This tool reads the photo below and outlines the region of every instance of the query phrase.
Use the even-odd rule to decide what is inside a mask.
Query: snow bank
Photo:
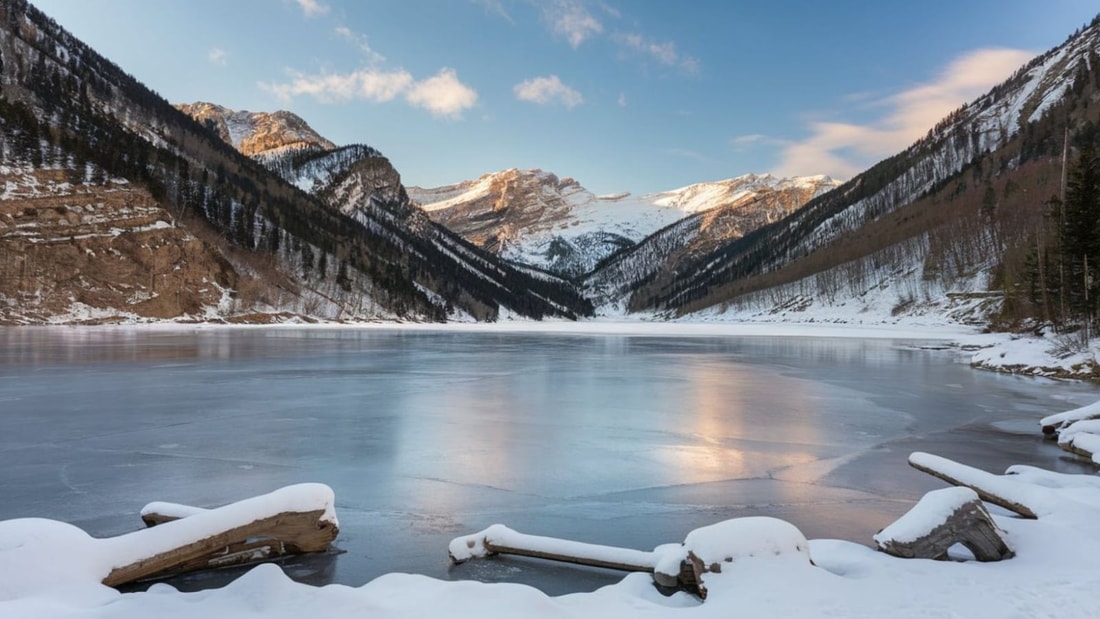
[[[338,586],[313,587],[292,582],[274,565],[261,565],[225,588],[184,594],[162,584],[142,593],[120,594],[98,584],[92,539],[76,528],[56,522],[33,520],[0,521],[0,617],[47,619],[129,619],[207,617],[242,619],[345,619],[349,617],[450,617],[456,619],[532,618],[553,619],[628,617],[651,619],[750,617],[974,617],[1026,617],[1093,618],[1100,606],[1100,506],[1081,511],[1083,493],[1100,493],[1097,477],[1066,475],[1028,467],[1011,467],[1009,476],[1019,485],[1048,490],[1052,516],[1033,521],[993,516],[1013,541],[1018,557],[1001,563],[909,561],[893,558],[858,544],[836,540],[812,540],[800,551],[801,537],[786,523],[745,520],[739,524],[705,528],[684,542],[657,550],[712,547],[720,551],[705,558],[724,562],[722,574],[708,583],[710,591],[705,604],[682,592],[667,598],[655,592],[648,574],[634,574],[598,591],[553,598],[525,585],[441,581],[410,574],[389,574],[357,588]],[[725,562],[726,556],[757,554],[752,560]],[[53,553],[32,551],[31,541]],[[783,543],[755,541],[757,534]]]

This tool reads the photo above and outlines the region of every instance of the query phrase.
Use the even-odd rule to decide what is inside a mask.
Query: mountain
[[[240,111],[233,110],[208,102],[176,105],[177,109],[192,117],[212,130],[223,140],[247,156],[254,157],[303,148],[335,149],[336,145],[319,135],[300,117],[288,111],[277,111],[273,113]]]
[[[1036,301],[1024,289],[1035,272],[1035,248],[1043,246],[1042,231],[1059,227],[1051,218],[1050,198],[1061,194],[1063,150],[1069,142],[1071,162],[1077,151],[1073,146],[1094,140],[1100,113],[1100,27],[1097,20],[1061,45],[1033,59],[1005,82],[949,115],[916,143],[782,219],[696,257],[673,272],[659,272],[626,289],[629,310],[678,314],[705,311],[739,318],[796,312],[803,316],[824,315],[827,307],[847,306],[847,319],[885,303],[884,316],[920,311],[931,303],[963,320],[1012,322],[1036,317]]]
[[[688,227],[707,230],[708,239],[731,239],[793,210],[810,198],[839,184],[826,177],[779,179],[769,175],[749,175],[722,181],[696,184],[670,191],[638,196],[627,193],[596,197],[572,178],[561,178],[545,171],[509,169],[450,186],[429,189],[409,187],[410,197],[426,211],[431,218],[479,246],[515,262],[530,264],[570,278],[588,274],[602,261],[637,244],[651,234],[689,216],[699,223]],[[720,208],[723,214],[705,218],[694,215]]]
[[[464,305],[461,312],[476,319],[495,319],[501,304],[520,315],[539,318],[548,314],[572,318],[589,313],[592,308],[569,281],[506,263],[468,243],[444,227],[431,222],[422,210],[411,204],[398,172],[380,152],[363,144],[337,147],[314,132],[302,119],[288,112],[260,113],[242,112],[207,103],[179,104],[176,108],[194,115],[196,120],[227,119],[226,124],[239,123],[236,132],[219,132],[220,137],[243,153],[262,136],[283,136],[279,139],[267,138],[267,150],[252,149],[251,157],[275,174],[373,232],[392,241],[415,262],[414,284],[452,314],[456,298]]]
[[[660,207],[677,209],[690,214],[656,231],[634,244],[604,258],[587,273],[583,280],[586,295],[605,313],[619,313],[623,308],[630,291],[660,274],[685,273],[691,263],[733,240],[738,239],[755,230],[784,218],[811,200],[836,188],[840,183],[826,176],[801,177],[781,179],[768,175],[747,175],[730,180],[692,185],[684,188],[647,197],[646,201]]]
[[[200,123],[175,108],[22,0],[0,3],[0,165],[5,197],[0,211],[0,323],[106,321],[156,319],[265,321],[290,317],[340,319],[401,318],[435,321],[455,317],[491,320],[501,315],[574,317],[591,309],[568,282],[513,267],[410,213],[399,178],[384,157],[368,147],[334,148],[292,115],[274,114],[267,118],[227,114],[223,132],[216,117]],[[324,165],[332,173],[325,191],[302,191],[277,170],[299,171]],[[225,137],[254,152],[263,164],[223,141]]]

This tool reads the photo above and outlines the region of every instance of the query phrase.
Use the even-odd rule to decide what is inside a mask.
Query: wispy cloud
[[[581,93],[563,83],[557,75],[532,78],[515,85],[513,90],[517,99],[544,105],[558,103],[570,109],[582,103],[583,99]]]
[[[697,151],[684,148],[675,147],[663,150],[666,154],[677,158],[688,159],[702,163],[711,163],[711,159],[705,155]]]
[[[1006,78],[1017,68],[1033,56],[1032,52],[1017,49],[993,48],[969,52],[952,61],[936,79],[875,101],[869,107],[882,110],[880,115],[863,123],[817,121],[809,123],[810,136],[785,146],[777,173],[786,176],[825,174],[840,178],[849,178],[881,158],[898,152],[923,135],[940,120],[960,105],[975,98]]]
[[[672,41],[657,41],[636,33],[619,33],[612,38],[623,48],[632,53],[639,54],[664,66],[677,69],[689,74],[698,74],[702,68],[699,60],[678,50],[676,43]]]
[[[317,0],[294,0],[297,5],[302,9],[303,13],[306,17],[314,17],[326,15],[329,12],[330,8],[327,4],[322,3]]]
[[[736,150],[743,151],[760,145],[775,146],[784,146],[790,144],[790,141],[758,133],[738,136],[730,139],[730,145]]]
[[[471,0],[471,2],[484,8],[486,12],[497,16],[511,24],[515,23],[510,14],[504,6],[502,0]]]
[[[625,93],[620,93],[618,97],[617,102],[619,107],[627,107],[628,103]]]
[[[543,5],[543,15],[551,30],[555,35],[565,38],[574,49],[578,48],[583,42],[603,32],[603,25],[587,8],[580,0],[554,0]]]
[[[461,113],[477,104],[478,94],[474,89],[462,83],[458,78],[454,69],[443,68],[436,75],[414,84],[406,94],[406,99],[410,105],[428,110],[434,116],[445,118],[456,119],[461,117]]]
[[[340,26],[335,28],[335,32],[339,37],[352,43],[364,54],[368,62],[373,65],[380,64],[386,60],[384,56],[372,49],[366,36],[355,32],[345,26]]]
[[[226,66],[228,61],[228,55],[226,51],[220,48],[215,47],[210,49],[207,54],[208,61],[212,64],[220,66]]]

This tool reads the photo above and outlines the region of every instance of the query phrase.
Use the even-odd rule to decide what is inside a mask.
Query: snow
[[[904,543],[912,542],[926,535],[932,530],[944,523],[957,509],[969,502],[980,498],[973,490],[963,487],[953,487],[927,492],[914,507],[896,521],[882,530],[873,537],[876,543],[882,544],[891,540]]]
[[[1088,405],[1052,415],[1042,418],[1039,423],[1042,427],[1052,426],[1058,428],[1082,420],[1100,417],[1100,401]]]
[[[913,452],[908,459],[911,464],[919,466],[942,473],[964,484],[977,486],[1009,501],[1029,508],[1039,517],[1049,515],[1055,511],[1058,502],[1051,494],[1049,489],[1021,483],[1019,479],[1009,476],[999,476],[937,456],[921,452]]]
[[[176,503],[157,501],[149,503],[143,507],[139,514],[143,517],[147,515],[154,514],[180,519],[208,511],[207,509]]]
[[[698,559],[709,574],[705,579],[708,596],[711,592],[717,574],[727,572],[731,566],[725,564],[749,563],[753,569],[760,569],[760,561],[772,561],[781,560],[796,567],[812,565],[808,541],[797,527],[785,521],[769,517],[747,517],[728,520],[694,530],[689,533],[681,546],[664,548],[655,567],[656,572],[671,576],[679,575],[681,563],[690,557]]]
[[[578,557],[582,557],[601,562],[628,565],[653,567],[656,563],[657,557],[655,553],[600,545],[583,543],[567,540],[519,533],[501,524],[494,524],[481,532],[457,538],[450,543],[448,550],[452,560],[457,563],[476,558],[482,558],[490,555],[485,546],[486,542],[492,545],[513,548],[520,548],[536,552]]]
[[[75,526],[55,521],[32,518],[0,521],[0,616],[18,616],[5,614],[2,602],[62,591],[68,597],[70,590],[93,590],[112,570],[249,523],[284,512],[323,510],[322,520],[337,524],[332,490],[323,484],[299,484],[212,510],[195,513],[184,519],[112,538],[94,539]]]

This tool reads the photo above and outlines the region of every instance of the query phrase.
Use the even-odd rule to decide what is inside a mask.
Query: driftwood
[[[140,560],[130,564],[114,568],[102,582],[109,586],[116,586],[140,580],[163,577],[193,571],[255,562],[283,555],[325,551],[338,534],[337,525],[322,518],[324,509],[306,512],[285,512],[230,529],[211,536]],[[160,522],[159,527],[170,527],[172,520]],[[129,535],[137,536],[144,532],[140,531]]]
[[[961,544],[969,550],[978,561],[997,561],[1013,557],[1014,553],[1005,540],[1003,531],[997,527],[989,513],[975,494],[967,489],[962,497],[963,501],[945,518],[936,509],[943,505],[942,500],[937,506],[927,507],[928,503],[924,500],[894,524],[880,532],[873,538],[879,550],[896,557],[942,560],[948,558],[948,549],[957,544]],[[946,495],[942,493],[958,490],[953,488],[928,493],[925,499],[935,499]]]
[[[999,476],[940,457],[917,452],[910,456],[909,463],[912,467],[956,486],[966,487],[975,491],[982,500],[1014,512],[1025,518],[1036,519],[1037,515],[1032,506],[1024,504],[1019,497],[1010,497],[1004,492],[991,489],[1008,481]]]

